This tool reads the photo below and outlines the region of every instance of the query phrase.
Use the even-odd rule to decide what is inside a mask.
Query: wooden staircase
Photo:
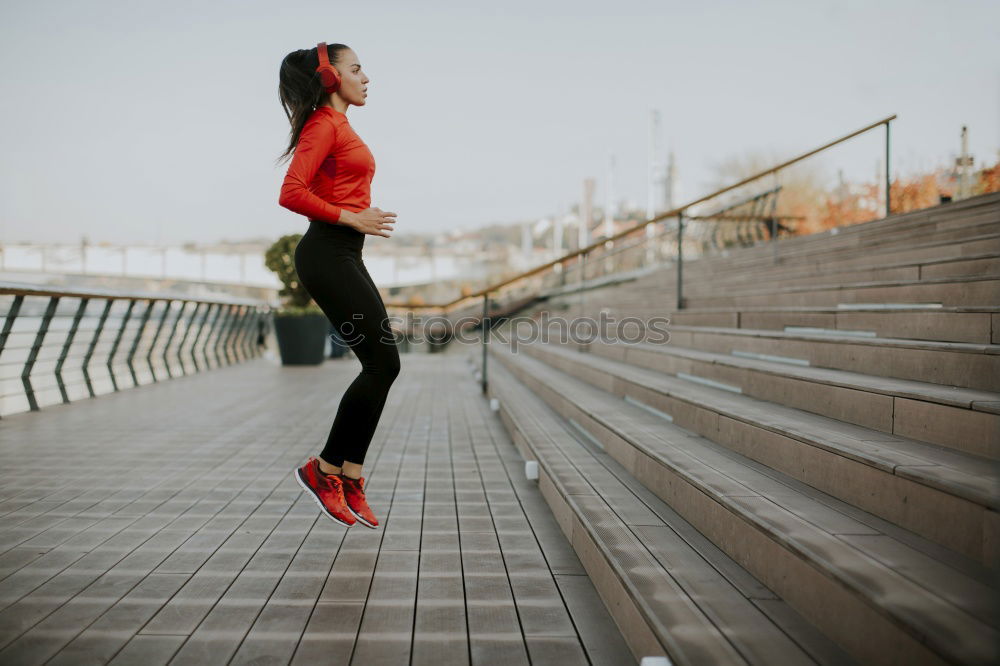
[[[669,265],[634,281],[561,296],[532,311],[565,317],[670,317],[669,340],[530,341],[505,346],[496,335],[489,344],[489,396],[498,399],[500,416],[525,459],[538,461],[540,489],[637,658],[663,654],[675,664],[991,664],[1000,659],[1000,531],[997,459],[1000,455],[1000,193],[826,233],[784,240],[684,263],[685,309],[674,313],[676,268]],[[514,320],[497,330],[509,338]]]

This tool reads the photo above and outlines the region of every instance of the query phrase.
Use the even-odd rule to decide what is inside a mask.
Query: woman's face
[[[338,61],[335,66],[341,76],[341,85],[337,92],[347,103],[362,107],[366,102],[367,92],[366,92],[369,79],[362,69],[357,56],[352,49],[344,49],[339,54]]]

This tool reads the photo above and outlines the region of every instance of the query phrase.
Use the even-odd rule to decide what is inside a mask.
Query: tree
[[[822,183],[828,179],[822,166],[816,161],[801,162],[754,181],[728,194],[721,203],[738,200],[780,185],[781,189],[775,211],[775,215],[803,217],[800,221],[793,225],[795,234],[812,233],[823,230],[819,223],[820,214],[825,204],[827,193]],[[731,157],[713,165],[714,179],[709,185],[713,190],[722,188],[782,162],[788,159],[771,151],[751,151],[741,155]]]

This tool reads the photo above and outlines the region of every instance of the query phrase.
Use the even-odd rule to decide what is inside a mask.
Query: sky
[[[279,63],[288,52],[324,41],[351,45],[371,80],[366,106],[348,109],[349,122],[376,157],[372,205],[398,213],[396,232],[435,232],[536,219],[565,213],[581,199],[584,178],[596,178],[595,204],[605,202],[610,156],[615,155],[614,193],[643,207],[646,201],[650,110],[660,109],[663,146],[675,152],[683,201],[709,191],[722,161],[747,154],[794,155],[892,114],[892,171],[905,174],[946,163],[958,151],[960,127],[967,124],[976,164],[996,162],[1000,145],[1000,3],[994,1],[734,2],[508,0],[504,2],[278,1],[4,0],[0,7],[0,145],[0,242],[183,243],[270,237],[305,231],[306,219],[276,204],[287,163],[275,164],[288,141],[289,126],[276,94]],[[885,134],[875,132],[824,158],[824,168],[874,174]]]

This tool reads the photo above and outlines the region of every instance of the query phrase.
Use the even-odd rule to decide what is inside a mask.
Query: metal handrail
[[[4,281],[0,281],[0,294],[13,295],[56,296],[100,298],[130,299],[137,300],[148,299],[163,300],[167,299],[201,303],[222,303],[252,305],[262,305],[260,300],[232,297],[223,299],[184,297],[177,295],[167,295],[161,292],[148,292],[138,291],[122,292],[97,288],[77,289],[69,287],[52,288],[42,287],[33,284]]]
[[[683,234],[685,223],[685,210],[770,175],[828,149],[881,126],[885,125],[885,216],[889,215],[891,210],[890,189],[890,123],[897,118],[896,113],[888,116],[761,171],[644,221],[545,263],[467,295],[461,296],[446,303],[428,304],[386,303],[387,308],[405,309],[410,311],[432,309],[447,312],[468,301],[481,297],[483,301],[483,313],[480,322],[482,329],[483,356],[480,381],[483,394],[487,391],[486,345],[490,323],[489,310],[489,296],[514,283],[564,265],[571,260],[579,258],[581,269],[580,279],[583,283],[587,255],[595,250],[608,246],[649,226],[670,219],[677,218],[676,279],[676,307],[681,310],[684,306],[683,293]],[[772,241],[775,236],[772,225]]]
[[[510,284],[544,271],[557,264],[561,264],[580,255],[588,253],[608,243],[632,234],[648,225],[677,217],[685,210],[754,181],[771,174],[882,125],[887,126],[886,147],[886,182],[888,186],[889,164],[888,128],[891,121],[897,118],[896,114],[889,116],[774,166],[770,167],[740,181],[722,188],[647,220],[641,222],[582,248],[574,250],[560,257],[468,295],[461,296],[447,303],[411,305],[402,303],[386,303],[387,306],[406,308],[438,308],[447,310],[464,301],[486,295],[497,291]],[[887,186],[886,215],[890,213]]]
[[[123,292],[94,288],[49,288],[14,282],[0,282],[0,295],[13,297],[0,332],[0,355],[16,351],[14,360],[3,359],[0,368],[20,364],[23,393],[32,412],[40,409],[37,393],[57,387],[62,403],[70,403],[68,387],[84,384],[90,397],[98,395],[90,369],[105,330],[112,337],[103,362],[112,391],[121,390],[115,367],[125,366],[132,386],[140,386],[140,373],[148,374],[151,383],[256,358],[261,352],[257,340],[269,324],[270,303],[244,298],[187,297],[182,295],[146,292]],[[52,323],[71,318],[68,329],[57,331],[65,334],[53,372],[55,385],[40,386],[33,382],[32,373],[37,363],[53,360],[39,357]],[[32,330],[13,332],[26,300],[31,297],[47,298],[44,310],[37,313],[38,325]],[[66,381],[62,374],[67,361],[77,361],[82,379]],[[81,353],[74,356],[71,352],[78,333],[92,334]],[[31,345],[7,345],[12,334],[33,334]],[[57,309],[62,299],[77,299],[78,304],[72,313],[59,314]],[[87,316],[87,308],[92,300],[104,304],[100,311]],[[129,304],[124,312],[111,317],[115,301]],[[98,319],[94,327],[79,325],[88,316]],[[153,317],[158,302],[163,302],[162,311]],[[206,323],[211,317],[211,324],[206,335],[202,338]],[[9,398],[19,393],[0,394],[0,398]],[[132,321],[139,322],[127,333]],[[157,369],[165,370],[165,375],[158,375]],[[186,343],[193,331],[192,343]],[[146,367],[137,367],[137,359]]]

